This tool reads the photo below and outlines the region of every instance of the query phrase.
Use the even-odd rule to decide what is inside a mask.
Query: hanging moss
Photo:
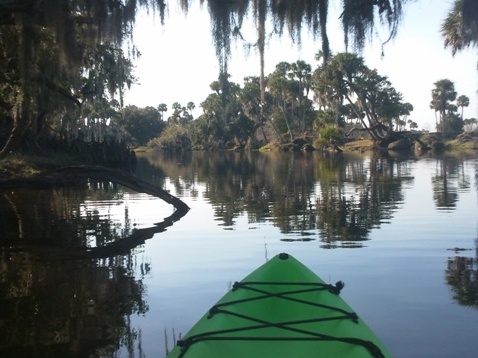
[[[384,42],[386,43],[395,36],[401,19],[402,11],[402,4],[408,0],[342,0],[343,6],[343,11],[341,15],[342,24],[344,31],[344,42],[347,49],[351,39],[353,48],[359,51],[363,49],[367,38],[371,38],[373,35],[376,19],[382,24],[387,24],[390,32],[389,38]]]

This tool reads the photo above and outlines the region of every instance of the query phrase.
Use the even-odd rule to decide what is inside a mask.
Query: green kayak
[[[167,358],[179,357],[192,358],[230,358],[333,357],[390,357],[391,355],[370,329],[338,295],[343,286],[342,282],[332,285],[324,283],[316,274],[290,255],[283,253],[276,256],[254,271],[241,281],[234,284],[232,290],[216,303],[191,329],[167,356]]]

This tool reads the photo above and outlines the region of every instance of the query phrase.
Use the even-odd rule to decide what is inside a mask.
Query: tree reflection
[[[143,262],[139,264],[143,273],[139,278],[135,278],[135,274],[138,270],[134,255],[97,260],[40,261],[30,252],[11,252],[7,254],[4,250],[2,257],[0,292],[0,314],[2,321],[0,328],[0,352],[2,356],[21,357],[70,357],[93,356],[100,347],[102,352],[114,352],[122,346],[129,348],[138,337],[138,332],[131,328],[128,317],[134,314],[144,314],[149,308],[144,298],[145,290],[143,283],[144,274],[149,274],[150,264]]]
[[[436,172],[432,179],[434,198],[437,208],[442,209],[454,209],[458,200],[459,191],[468,189],[471,185],[471,181],[468,175],[465,174],[463,159],[451,156],[436,158]]]
[[[107,181],[95,181],[81,177],[52,188],[20,189],[3,189],[0,193],[0,228],[3,234],[0,238],[0,357],[95,357],[112,356],[120,349],[125,349],[132,358],[137,350],[141,356],[141,333],[131,326],[131,316],[145,314],[148,310],[143,279],[151,270],[151,262],[138,262],[136,248],[157,233],[163,231],[187,213],[188,207],[177,199],[135,178],[130,179],[132,187],[140,187],[174,205],[177,210],[158,223],[150,223],[148,227],[134,228],[125,195],[134,194],[123,187]],[[119,181],[128,182],[127,177],[119,177]]]
[[[445,271],[446,279],[452,290],[454,299],[461,305],[468,306],[478,309],[478,237],[475,241],[475,257],[456,256],[448,259],[446,273]],[[464,168],[465,158],[450,156],[444,157],[437,159],[437,175],[433,178],[434,188],[434,197],[438,208],[455,208],[458,197],[459,191],[468,189],[471,185],[471,181]],[[475,182],[478,186],[478,165],[475,161]],[[456,254],[466,249],[461,248],[454,248]]]
[[[387,157],[371,157],[368,162],[360,158],[350,158],[346,161],[340,158],[332,157],[320,162],[320,171],[326,174],[319,177],[321,195],[317,198],[318,223],[323,239],[328,245],[323,247],[335,247],[332,243],[337,241],[356,242],[367,240],[371,229],[380,227],[382,223],[390,221],[393,213],[397,208],[399,203],[403,202],[402,186],[404,182],[413,180],[409,174],[408,161],[400,161]],[[349,244],[345,247],[358,247]]]
[[[456,256],[448,259],[446,274],[447,283],[450,285],[453,292],[453,297],[460,305],[469,306],[475,309],[478,309],[478,239],[475,239],[475,257]],[[455,251],[461,251],[458,247]]]
[[[210,202],[214,210],[216,219],[227,228],[233,228],[237,217],[247,212],[249,223],[271,222],[286,236],[281,240],[292,241],[309,241],[318,238],[324,243],[324,247],[336,247],[338,242],[344,247],[359,247],[363,241],[367,240],[371,230],[391,220],[393,213],[403,200],[402,188],[404,183],[412,180],[409,167],[410,157],[394,158],[389,155],[376,156],[366,160],[361,156],[327,154],[329,153],[275,152],[266,153],[242,152],[226,153],[191,153],[187,156],[157,153],[149,165],[158,166],[159,171],[171,173],[171,177],[182,178],[175,185],[179,186],[178,190],[183,192],[199,185],[204,186],[204,195]],[[137,168],[148,164],[140,159]],[[187,165],[179,165],[182,161],[187,161]]]
[[[108,182],[89,182],[85,180],[80,180],[74,185],[70,186],[42,189],[21,189],[4,192],[0,199],[0,209],[3,215],[0,223],[4,229],[3,241],[8,241],[13,245],[39,245],[60,247],[77,248],[93,246],[101,246],[127,236],[131,234],[131,223],[125,211],[124,227],[98,211],[98,207],[93,202],[101,203],[109,200],[118,199],[118,186]],[[94,205],[88,205],[84,201],[88,201]]]

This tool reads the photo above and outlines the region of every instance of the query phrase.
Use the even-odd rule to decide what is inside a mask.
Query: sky
[[[452,0],[417,0],[404,6],[404,15],[396,37],[384,47],[383,57],[381,44],[387,37],[387,32],[377,28],[374,40],[367,44],[361,55],[369,68],[375,68],[380,75],[387,76],[395,89],[403,94],[403,100],[412,104],[415,109],[408,118],[416,122],[420,129],[435,131],[435,113],[429,106],[434,83],[442,79],[448,79],[454,82],[457,94],[470,97],[470,104],[464,111],[464,118],[478,118],[478,73],[477,69],[478,52],[475,47],[452,56],[450,49],[445,49],[439,29],[452,5]],[[167,104],[169,110],[175,101],[184,106],[189,102],[195,102],[196,108],[192,115],[197,116],[201,113],[200,104],[211,92],[209,85],[218,78],[219,68],[212,42],[209,18],[206,8],[201,8],[198,1],[194,2],[187,16],[175,8],[175,1],[170,1],[171,6],[165,19],[165,26],[161,25],[157,14],[142,14],[137,21],[134,33],[134,41],[142,56],[134,62],[137,82],[125,96],[125,103],[142,107],[151,106],[156,107],[161,103]],[[266,48],[265,63],[265,75],[274,71],[275,65],[282,61],[292,62],[302,60],[310,64],[313,70],[318,66],[314,56],[320,48],[320,38],[315,40],[304,31],[301,47],[291,41],[287,33],[280,39],[271,39]],[[254,50],[245,51],[242,43],[236,43],[227,69],[231,75],[230,80],[242,85],[245,76],[259,76],[260,71],[258,54]],[[330,1],[328,32],[332,52],[344,52],[343,35],[338,18],[340,1]],[[247,40],[252,43],[256,40],[252,30]]]

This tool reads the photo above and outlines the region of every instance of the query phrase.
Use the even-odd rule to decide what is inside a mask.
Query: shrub
[[[318,138],[315,143],[315,147],[325,146],[338,142],[343,139],[344,135],[344,130],[341,128],[335,126],[335,125],[330,124],[325,126],[320,129],[318,134],[319,134]]]
[[[157,149],[165,151],[173,151],[190,150],[192,146],[192,141],[188,129],[181,125],[171,124],[165,129],[159,137],[152,140],[148,143],[148,147],[153,149]]]

